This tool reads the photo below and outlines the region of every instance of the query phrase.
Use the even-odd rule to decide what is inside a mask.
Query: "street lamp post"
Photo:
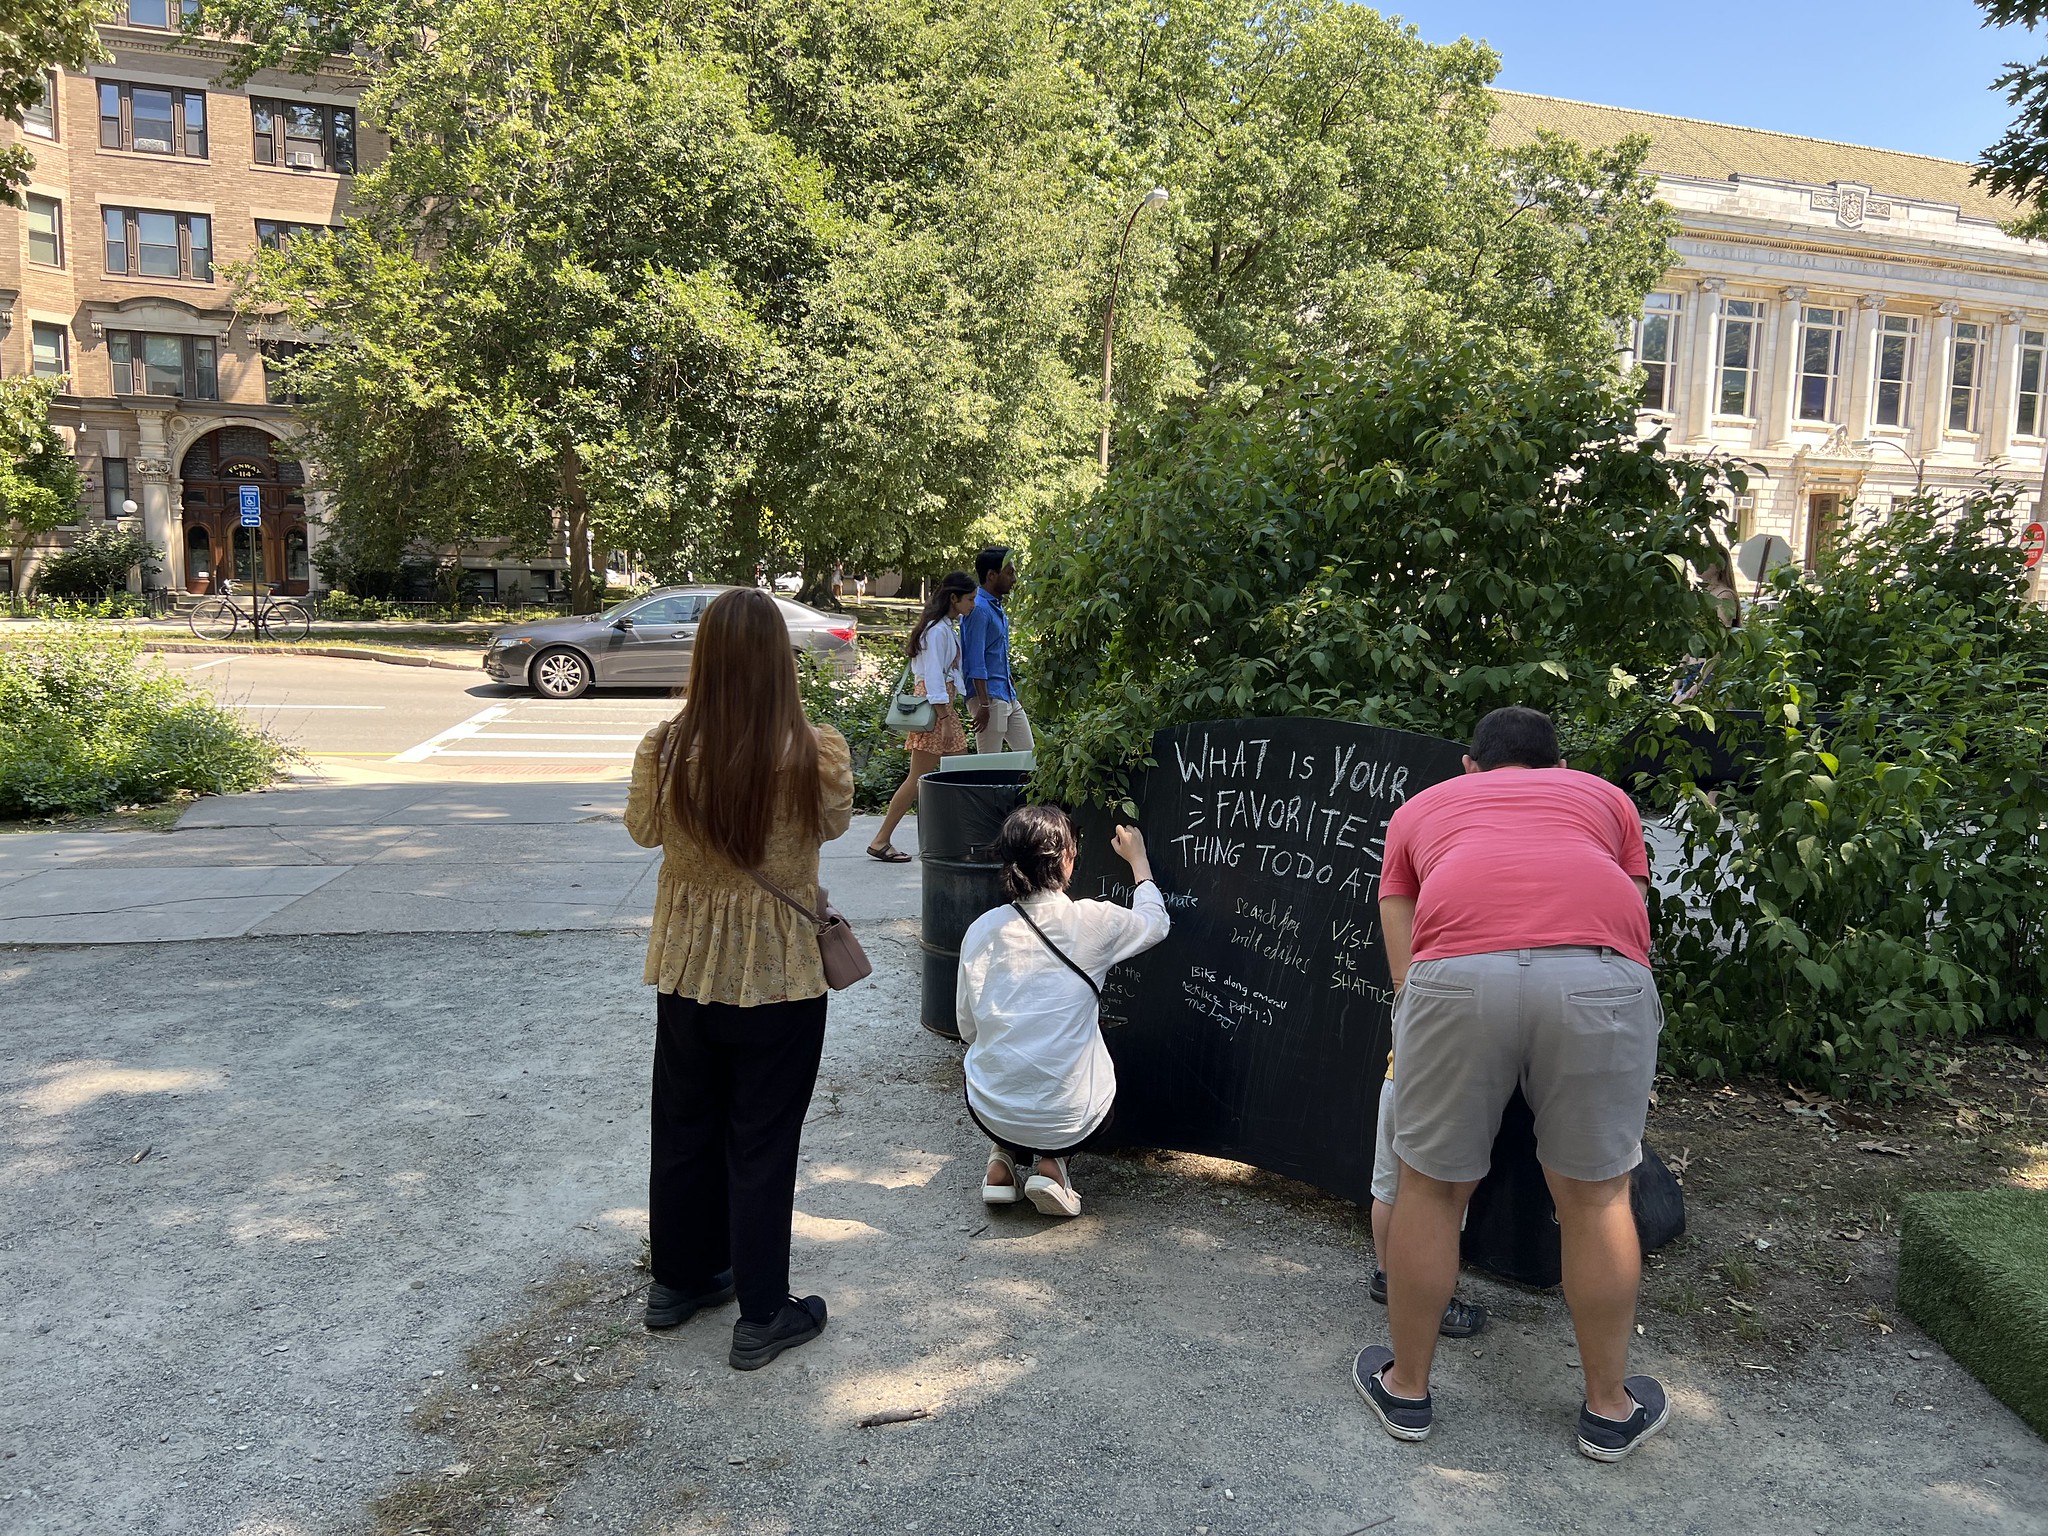
[[[1108,469],[1111,431],[1112,367],[1115,306],[1127,248],[1137,217],[1146,210],[1158,208],[1167,202],[1169,194],[1164,188],[1154,187],[1140,200],[1127,218],[1120,242],[1105,312],[1101,397],[1102,417],[1099,439],[1099,468],[1105,475]]]
[[[1925,489],[1926,458],[1914,455],[1901,444],[1889,439],[1863,438],[1854,441],[1853,446],[1866,452],[1880,446],[1888,447],[1898,452],[1910,462],[1915,470],[1914,488],[1916,495]]]

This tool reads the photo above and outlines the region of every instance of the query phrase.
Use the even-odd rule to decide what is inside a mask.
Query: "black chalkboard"
[[[1155,872],[1174,924],[1167,941],[1111,973],[1101,1013],[1119,1084],[1114,1133],[1117,1142],[1219,1155],[1294,1177],[1362,1203],[1369,1199],[1378,1096],[1390,1049],[1392,993],[1376,911],[1386,821],[1408,797],[1461,771],[1462,745],[1440,739],[1323,719],[1213,721],[1160,732],[1134,796]],[[1128,901],[1129,869],[1109,851],[1109,816],[1084,816],[1073,895]]]

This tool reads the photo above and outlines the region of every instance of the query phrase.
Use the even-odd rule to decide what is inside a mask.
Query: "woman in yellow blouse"
[[[847,830],[853,804],[848,745],[831,727],[813,727],[803,714],[786,625],[766,591],[735,588],[710,603],[696,632],[685,708],[642,740],[634,764],[625,822],[636,842],[664,849],[644,980],[658,988],[649,1205],[652,1273],[646,1327],[668,1328],[739,1296],[730,1365],[753,1370],[821,1333],[827,1316],[823,1298],[789,1294],[790,1231],[801,1125],[815,1084],[825,1031],[827,988],[813,925],[749,874],[818,909],[819,846]]]

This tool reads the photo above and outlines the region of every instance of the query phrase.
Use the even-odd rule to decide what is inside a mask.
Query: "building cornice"
[[[2048,262],[2033,273],[1994,269],[1988,263],[1959,261],[1953,253],[1940,256],[1916,250],[1903,251],[1896,256],[1856,254],[1759,237],[1758,231],[1686,233],[1673,240],[1672,249],[1690,268],[1747,265],[1769,269],[1758,281],[1780,281],[1791,275],[1816,282],[1833,277],[1845,280],[1836,286],[1855,288],[1873,286],[1895,293],[1919,291],[1983,296],[1988,303],[2000,296],[2025,297],[2037,308],[2048,303]]]

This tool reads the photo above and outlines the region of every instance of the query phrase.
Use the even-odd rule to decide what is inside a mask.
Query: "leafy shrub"
[[[90,602],[111,600],[116,592],[125,589],[130,571],[139,566],[147,573],[160,567],[164,552],[136,533],[99,526],[82,534],[70,548],[46,555],[35,570],[37,593],[53,599]]]
[[[1610,381],[1557,365],[1518,369],[1469,348],[1443,358],[1396,352],[1373,369],[1309,363],[1251,399],[1215,398],[1168,418],[1092,499],[1033,541],[1032,580],[1021,589],[1019,680],[1040,735],[1041,790],[1066,800],[1107,799],[1161,727],[1211,717],[1313,715],[1464,737],[1485,710],[1512,702],[1544,708],[1598,737],[1665,696],[1683,657],[1720,643],[1711,605],[1686,573],[1715,557],[1726,491],[1742,488],[1741,474],[1714,462],[1674,458],[1635,437],[1635,404]]]
[[[276,777],[286,753],[279,744],[144,658],[140,637],[81,631],[59,631],[34,637],[0,654],[0,816],[90,813],[125,805],[159,801],[181,791],[214,794],[257,788]]]
[[[801,667],[803,703],[807,714],[814,723],[833,725],[848,740],[854,772],[854,805],[857,812],[883,811],[908,771],[910,763],[901,738],[883,724],[890,695],[903,667],[900,646],[893,651],[863,646],[858,671],[849,677],[827,668],[808,665]]]
[[[1748,752],[1754,781],[1722,793],[1716,805],[1672,782],[1685,842],[1682,887],[1657,912],[1668,1010],[1667,1057],[1704,1074],[1766,1069],[1802,1081],[1885,1092],[1914,1077],[1923,1047],[1991,1028],[2048,1033],[2048,862],[2041,843],[2048,820],[2048,614],[2027,602],[2012,493],[1997,490],[1958,499],[1915,498],[1853,532],[1810,581],[1787,569],[1718,662],[1699,724],[1730,707],[1761,712]]]

